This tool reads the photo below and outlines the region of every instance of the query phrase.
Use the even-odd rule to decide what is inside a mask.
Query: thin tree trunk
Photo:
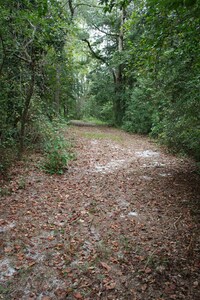
[[[59,115],[60,109],[60,65],[57,65],[56,68],[56,83],[55,98],[56,110],[58,115]]]
[[[124,111],[124,106],[122,97],[123,85],[123,65],[121,64],[119,64],[115,71],[115,99],[113,104],[114,114],[114,118],[116,125],[121,125]],[[123,27],[125,19],[125,10],[123,7],[121,10],[121,19],[120,30],[118,38],[118,53],[121,54],[123,53],[124,45],[124,27]]]
[[[27,117],[30,106],[32,96],[34,91],[35,79],[35,67],[34,63],[31,63],[31,77],[27,93],[25,100],[24,107],[21,118],[21,125],[20,134],[19,147],[19,151],[18,155],[19,159],[21,159],[24,149],[25,128],[26,127]]]

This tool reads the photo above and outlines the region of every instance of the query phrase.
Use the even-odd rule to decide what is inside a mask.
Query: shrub
[[[151,98],[151,95],[146,87],[139,86],[134,89],[131,94],[125,114],[123,122],[123,129],[129,132],[139,133],[146,134],[150,132],[151,131],[152,123],[153,106]]]
[[[57,120],[56,122],[48,124],[48,130],[46,130],[45,135],[45,141],[43,146],[44,150],[44,160],[42,166],[42,167],[47,173],[54,174],[62,174],[66,168],[67,166],[68,161],[74,158],[74,154],[71,151],[71,144],[65,140],[61,132],[61,125]]]

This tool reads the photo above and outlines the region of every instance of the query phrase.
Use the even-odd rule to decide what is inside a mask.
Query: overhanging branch
[[[92,22],[92,26],[99,31],[107,35],[107,36],[111,36],[117,38],[119,37],[119,34],[115,33],[117,34],[111,33],[109,33],[101,29],[96,25],[93,23]]]
[[[106,64],[107,64],[107,62],[104,57],[101,56],[96,53],[93,49],[90,43],[87,39],[82,39],[82,41],[86,42],[90,51],[95,58],[99,60],[100,60]]]

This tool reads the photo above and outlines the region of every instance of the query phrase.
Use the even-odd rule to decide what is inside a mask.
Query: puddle
[[[0,277],[0,281],[4,281],[7,277],[9,277],[13,276],[16,272],[16,271],[12,266],[11,268],[11,263],[9,259],[3,259],[5,260],[1,260],[0,263],[0,271],[1,269]]]
[[[105,165],[96,164],[94,168],[95,170],[93,171],[103,173],[105,174],[114,171],[112,170],[116,170],[123,166],[126,160],[111,160],[110,162]]]
[[[146,150],[141,152],[136,152],[136,156],[138,157],[149,158],[147,157],[159,156],[160,154],[161,153],[150,150]]]

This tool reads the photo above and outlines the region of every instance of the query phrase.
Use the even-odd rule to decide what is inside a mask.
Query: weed
[[[164,257],[160,257],[154,253],[157,251],[155,250],[151,253],[150,253],[146,259],[145,268],[148,267],[153,268],[151,269],[155,269],[159,267],[159,268],[162,267],[167,267],[169,264],[169,260],[168,258],[163,256]]]
[[[98,119],[94,117],[85,117],[84,116],[83,121],[87,122],[91,122],[92,124],[99,125],[107,125],[107,123]]]
[[[7,187],[2,187],[4,188],[0,188],[0,196],[3,196],[1,197],[6,196],[12,195],[10,194],[12,193],[11,190]]]
[[[20,178],[18,185],[18,189],[25,189],[26,185],[26,181],[24,177]]]
[[[133,249],[132,248],[132,247],[130,239],[123,235],[121,235],[120,238],[120,242],[122,246],[123,249],[128,252]]]
[[[3,299],[3,295],[4,295],[10,292],[10,291],[9,287],[4,286],[0,284],[0,295],[2,295],[2,299]]]
[[[74,156],[69,150],[69,146],[65,140],[60,136],[56,137],[52,137],[46,144],[45,152],[46,152],[45,156],[45,160],[42,167],[47,173],[52,174],[63,174],[63,173],[67,166],[68,161],[74,158]]]
[[[98,210],[97,206],[97,202],[95,200],[91,202],[89,206],[89,213],[91,214],[95,214]]]
[[[103,281],[105,279],[105,275],[103,274],[97,274],[97,279],[101,281]]]
[[[97,249],[98,257],[95,259],[97,260],[102,258],[105,259],[110,257],[111,256],[111,252],[112,252],[110,248],[108,248],[108,244],[107,246],[104,242],[100,241],[97,245]]]

